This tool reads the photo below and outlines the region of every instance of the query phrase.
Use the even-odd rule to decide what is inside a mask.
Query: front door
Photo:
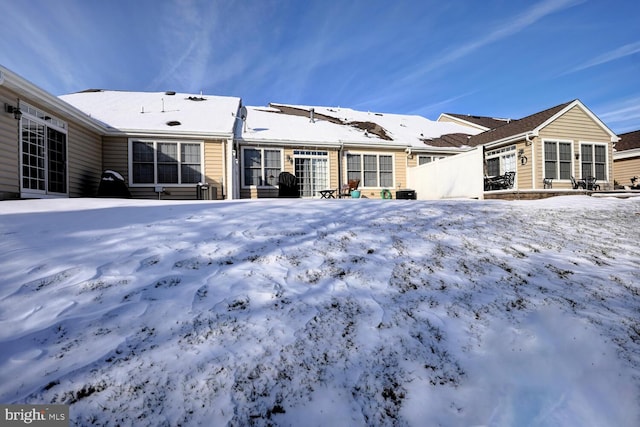
[[[299,189],[301,197],[319,197],[318,191],[328,189],[328,152],[324,151],[312,151],[294,150],[294,155],[295,175],[298,181]]]

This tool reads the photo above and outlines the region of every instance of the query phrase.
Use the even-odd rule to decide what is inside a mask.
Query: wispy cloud
[[[586,0],[545,0],[536,4],[519,15],[500,24],[493,29],[489,29],[486,35],[462,45],[455,47],[447,53],[435,59],[430,59],[428,63],[424,65],[408,76],[405,80],[412,80],[422,76],[434,70],[442,67],[458,60],[474,52],[483,47],[501,40],[520,32],[534,24],[549,15],[584,2]]]
[[[640,129],[640,95],[632,98],[626,99],[616,103],[608,105],[598,109],[599,110],[598,117],[616,132],[621,133]]]
[[[640,40],[632,43],[626,44],[603,54],[596,57],[584,63],[561,74],[562,75],[570,74],[620,59],[640,52]]]
[[[45,21],[34,19],[31,10],[18,3],[9,3],[3,6],[3,16],[0,20],[0,39],[3,40],[0,47],[9,60],[7,65],[11,67],[10,61],[17,61],[23,74],[28,74],[31,79],[35,78],[40,85],[54,92],[63,92],[77,88],[79,77],[81,71],[79,65],[72,60],[74,45],[73,40],[86,38],[88,33],[87,19],[73,3],[61,8],[54,3],[41,5],[41,15],[48,17]],[[24,60],[25,56],[36,58],[36,62],[32,67],[27,66],[33,62]],[[58,37],[49,37],[49,31],[57,31]]]

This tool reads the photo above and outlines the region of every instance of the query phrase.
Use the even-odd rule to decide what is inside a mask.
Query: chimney
[[[315,122],[314,117],[314,108],[310,108],[309,112],[310,114],[310,122],[313,123]]]

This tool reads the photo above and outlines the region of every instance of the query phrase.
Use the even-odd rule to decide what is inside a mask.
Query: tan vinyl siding
[[[91,197],[96,196],[102,172],[102,143],[101,136],[93,132],[74,123],[68,123],[67,145],[68,149],[69,193],[70,197]]]
[[[528,145],[523,141],[516,145],[516,181],[515,187],[518,189],[531,189],[535,183],[533,181],[533,169],[534,165],[532,153],[532,145]],[[518,154],[522,149],[524,158],[526,157],[526,164],[522,165],[522,158],[519,158]]]
[[[222,199],[223,194],[224,172],[224,166],[223,168],[226,140],[207,140],[204,144],[204,166],[205,182],[215,189],[215,194],[217,199]]]
[[[108,137],[103,137],[102,155],[103,157],[103,168],[106,170],[113,170],[121,174],[124,178],[127,184],[129,184],[128,169],[128,139],[125,137]]]
[[[6,114],[0,114],[0,200],[7,198],[14,198],[18,196],[20,192],[20,166],[18,138],[18,121],[14,119],[12,115]],[[0,105],[4,106],[4,102],[0,98]]]
[[[539,131],[540,138],[555,138],[588,141],[600,141],[605,142],[610,141],[610,135],[601,127],[583,110],[577,106],[575,106],[564,114]]]
[[[631,182],[630,179],[635,176],[640,177],[640,154],[638,157],[616,160],[614,163],[614,178],[616,182],[620,185],[627,186],[631,186]],[[640,181],[636,181],[636,185],[640,185]]]
[[[17,198],[20,192],[19,153],[19,132],[18,127],[19,121],[14,118],[13,115],[4,112],[4,104],[16,105],[15,95],[0,85],[0,189],[0,200],[11,198]]]
[[[142,199],[151,199],[174,200],[197,200],[198,196],[196,186],[194,183],[193,185],[186,187],[172,187],[169,185],[163,185],[165,192],[159,194],[154,191],[154,186],[148,187],[130,187],[129,189],[133,198]]]
[[[387,189],[390,189],[393,195],[396,188],[407,188],[407,155],[404,150],[386,150],[383,148],[371,148],[345,147],[345,151],[355,154],[370,154],[391,155],[393,158],[393,163],[394,171],[392,187]],[[383,187],[364,187],[361,182],[360,189],[362,197],[373,198],[381,198],[380,194]],[[343,181],[346,182],[347,168],[346,154],[343,160]]]
[[[103,138],[103,148],[102,152],[104,169],[110,169],[120,173],[124,177],[133,198],[150,199],[185,200],[197,200],[197,184],[173,187],[169,184],[163,184],[165,192],[160,194],[156,193],[154,184],[143,186],[131,186],[129,179],[129,138],[108,136]],[[222,184],[221,180],[223,176],[224,140],[206,140],[204,144],[204,166],[205,182],[210,185],[209,193],[202,194],[206,197],[222,199]],[[167,140],[185,142],[186,140],[172,139]]]
[[[600,184],[607,188],[608,183],[612,183],[613,159],[613,145],[611,142],[611,135],[597,123],[581,108],[576,106],[540,130],[539,134],[539,138],[536,138],[536,179],[535,188],[542,188],[543,170],[543,158],[544,140],[563,141],[571,141],[573,145],[572,170],[574,177],[580,178],[580,160],[574,157],[580,153],[580,143],[606,143],[608,146],[607,152],[608,166],[607,164],[608,177],[607,182]],[[563,181],[554,181],[553,188],[563,188],[567,189],[571,188],[571,182],[567,180]]]

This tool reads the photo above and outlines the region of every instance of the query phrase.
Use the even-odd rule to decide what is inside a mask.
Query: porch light
[[[580,156],[579,153],[575,153],[575,159],[578,160],[579,160]]]
[[[12,114],[13,114],[15,119],[18,120],[21,118],[22,114],[21,109],[20,111],[19,107],[15,107],[11,105],[5,103],[5,112]]]

